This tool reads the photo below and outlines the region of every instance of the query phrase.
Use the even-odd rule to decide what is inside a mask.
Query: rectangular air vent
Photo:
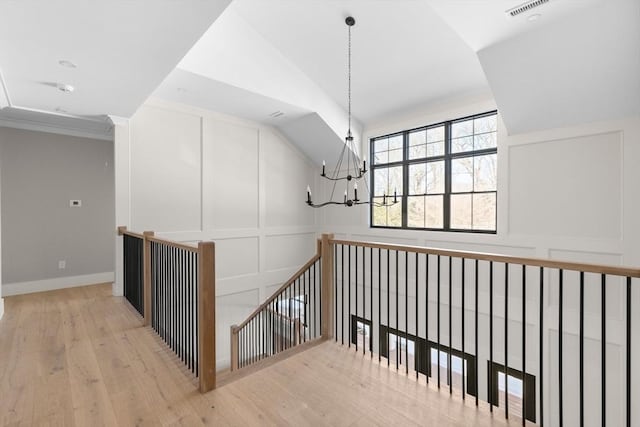
[[[512,17],[514,17],[527,12],[531,10],[544,4],[549,2],[549,0],[533,0],[528,2],[527,2],[506,11],[505,13]]]

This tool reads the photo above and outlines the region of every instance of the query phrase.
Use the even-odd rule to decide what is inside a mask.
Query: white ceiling
[[[487,47],[478,53],[492,89],[497,104],[509,133],[513,134],[567,126],[601,120],[640,115],[640,0],[607,0],[526,32]]]
[[[42,111],[64,110],[47,121],[59,120],[67,125],[75,119],[88,119],[98,129],[105,115],[130,117],[152,92],[158,97],[275,125],[317,162],[340,146],[347,129],[346,99],[347,29],[343,19],[351,14],[357,20],[353,32],[353,130],[357,137],[364,128],[401,114],[478,93],[492,93],[510,134],[640,113],[640,0],[554,0],[516,18],[508,18],[504,12],[525,0],[131,0],[87,3],[83,0],[1,1],[0,6],[0,68],[5,80],[13,109],[0,111],[0,118],[42,119]],[[73,94],[61,93],[53,84],[69,83],[77,87]],[[76,62],[79,68],[69,69],[57,64],[62,58]],[[0,89],[0,108],[9,103]],[[286,114],[276,120],[269,115],[279,110]],[[534,23],[527,20],[533,13],[542,15]]]
[[[271,125],[278,126],[311,113],[310,110],[247,90],[193,73],[177,67],[164,81],[154,93],[156,97],[197,107],[207,110],[219,112]],[[281,116],[273,117],[273,113],[282,112]]]
[[[427,0],[432,9],[476,52],[487,47],[519,35],[558,21],[581,11],[605,2],[605,0],[552,0],[525,13],[512,17],[505,12],[526,2],[523,0]],[[532,15],[541,15],[534,21],[528,21]],[[614,2],[618,0],[606,0],[606,2]]]
[[[107,114],[125,117],[131,116],[232,0],[135,0],[90,1],[82,0],[33,0],[29,1],[2,1],[0,5],[0,65],[12,105],[46,111],[62,110],[68,114],[78,116],[103,116]],[[55,88],[57,83],[66,83],[75,86],[75,93],[64,93]],[[70,60],[78,66],[74,70],[60,66],[59,60]]]
[[[449,97],[487,89],[487,83],[475,52],[430,7],[427,1],[403,0],[352,0],[348,1],[330,0],[323,1],[305,0],[235,0],[230,7],[249,23],[252,27],[296,65],[346,110],[347,104],[347,27],[343,20],[350,15],[357,21],[352,30],[353,115],[366,124],[388,115]]]

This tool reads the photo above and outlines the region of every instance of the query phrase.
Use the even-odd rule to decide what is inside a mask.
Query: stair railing
[[[425,378],[426,382],[467,399],[487,401],[490,411],[498,410],[505,418],[514,417],[524,423],[582,425],[587,419],[598,419],[601,425],[640,425],[640,418],[633,418],[632,391],[640,388],[640,376],[632,365],[632,350],[640,337],[638,316],[633,316],[632,309],[640,300],[632,288],[640,285],[640,269],[380,243],[331,239],[323,250],[334,253],[333,272],[330,278],[333,291],[333,334],[335,341],[359,351],[400,372]]]
[[[302,344],[315,341],[322,337],[323,328],[328,318],[328,313],[323,310],[323,281],[322,242],[318,240],[316,254],[295,273],[270,297],[256,308],[241,324],[231,326],[230,334],[231,346],[231,371],[247,367],[261,360],[290,350]]]
[[[124,287],[125,297],[143,317],[143,325],[151,327],[180,359],[199,381],[199,390],[203,393],[215,388],[216,378],[215,321],[215,242],[198,242],[197,246],[173,241],[157,237],[153,232],[135,233],[122,226],[118,230],[118,235],[123,235]]]

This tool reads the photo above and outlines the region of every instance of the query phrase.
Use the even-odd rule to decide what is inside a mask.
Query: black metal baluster
[[[387,249],[387,316],[386,314],[387,320],[387,337],[386,335],[387,343],[387,362],[388,368],[390,365],[390,332],[389,334],[390,326],[390,268],[390,251],[391,250]]]
[[[526,379],[526,265],[522,265],[522,361],[523,383],[523,390],[527,390],[524,386]],[[523,426],[525,425],[527,404],[526,403],[527,399],[523,391],[522,408],[522,422]]]
[[[493,380],[494,369],[493,364],[493,261],[489,261],[489,336],[489,370],[490,380],[489,385]],[[493,399],[491,393],[489,394],[490,412],[493,412],[493,408],[494,404]]]
[[[437,363],[437,384],[439,390],[441,385],[440,370],[440,287],[441,277],[440,258],[440,254],[437,257],[437,322],[436,320],[437,328],[437,357],[436,355]]]
[[[293,288],[295,285],[295,280],[294,283],[287,287],[287,291],[288,323],[287,321],[288,327],[289,338],[288,343],[288,348],[292,348],[294,344],[293,343],[294,334],[293,330],[293,326],[292,303],[292,298]]]
[[[294,315],[298,326],[298,330],[295,339],[295,344],[297,345],[301,342],[300,334],[302,329],[302,325],[300,323],[299,302],[301,281],[300,277],[296,281],[296,287],[295,294],[294,298],[296,306],[296,312]],[[303,271],[302,277],[304,280],[305,273]]]
[[[429,255],[427,252],[425,255],[425,339],[427,355],[424,359],[427,364],[425,375],[426,377],[426,383],[429,384],[429,380],[431,368],[430,363],[430,357],[429,334]]]
[[[319,315],[319,328],[320,332],[318,335],[322,335],[322,323],[323,325],[322,318],[322,310],[320,310]],[[323,287],[319,286],[318,293],[318,297],[319,305],[322,306],[322,288]],[[322,269],[319,269],[318,274],[319,278],[319,282],[322,283]],[[325,321],[329,321],[329,319],[325,319]]]
[[[316,326],[317,328],[316,315],[316,265],[319,262],[317,261],[313,263],[313,273],[309,278],[309,294],[308,303],[311,304],[306,312],[309,316],[309,319],[307,320],[309,335],[309,340],[313,336],[314,339],[318,336]],[[337,302],[338,296],[335,292],[333,295],[333,299]],[[311,319],[311,306],[313,306],[313,319]],[[338,310],[334,311],[334,316],[338,318]],[[313,321],[313,329],[310,327]],[[313,287],[311,286],[313,281]],[[307,301],[305,299],[305,304]]]
[[[356,320],[358,316],[358,286],[359,288],[358,281],[358,246],[355,246],[355,293],[355,314]],[[355,349],[358,353],[358,348],[357,325],[357,320],[356,321],[356,336],[350,338],[350,341],[353,340],[355,341]],[[350,331],[354,330],[353,326],[351,325],[351,321],[352,317],[350,311],[349,319]]]
[[[160,271],[161,303],[161,334],[162,340],[166,342],[166,281],[166,273],[165,250],[164,245],[158,244],[158,248],[160,253]]]
[[[601,278],[601,329],[601,348],[602,358],[601,367],[602,397],[601,396],[602,404],[601,416],[602,414],[601,426],[606,427],[606,275],[602,273]]]
[[[186,342],[187,364],[189,369],[191,369],[192,355],[191,345],[192,339],[191,321],[192,317],[191,287],[191,283],[189,279],[190,267],[190,253],[185,254],[185,272],[186,314]]]
[[[341,319],[341,344],[344,345],[344,337],[345,333],[344,329],[345,325],[344,319],[345,311],[345,295],[344,290],[345,278],[344,273],[345,275],[344,263],[345,259],[344,252],[344,245],[341,245],[342,256],[341,269],[342,276],[341,285],[341,314],[342,312]]]
[[[308,271],[304,273],[303,280],[304,278],[303,285],[303,307],[304,311],[303,316],[304,321],[302,325],[302,329],[303,343],[306,343],[306,330],[310,325],[309,320],[307,314],[307,302],[308,296],[310,292],[307,290],[311,288],[311,279],[310,270],[306,270]],[[312,266],[315,276],[315,261]]]
[[[462,349],[462,386],[461,384],[462,391],[462,397],[464,401],[466,398],[466,392],[465,388],[466,384],[465,377],[465,362],[466,358],[465,349],[465,260],[463,257],[461,260],[461,276],[462,274],[461,283],[461,327]]]
[[[337,245],[334,245],[334,267],[335,265],[334,272],[334,314],[335,312],[334,319],[334,328],[335,334],[334,341],[337,342],[338,338],[337,333],[338,335],[338,290],[337,286],[338,282],[338,274],[337,263],[338,259],[337,252]],[[314,276],[314,296],[315,294],[315,274]],[[325,259],[323,262],[327,262]],[[315,316],[315,310],[314,313]]]
[[[395,252],[395,303],[396,305],[395,310],[396,318],[395,322],[396,336],[396,370],[399,371],[399,363],[401,355],[400,340],[400,333],[399,322],[399,294],[398,289],[399,265],[399,255],[397,249]]]
[[[540,383],[539,387],[540,395],[540,423],[541,427],[544,425],[544,389],[543,352],[544,330],[543,331],[544,305],[544,267],[540,266],[539,271],[539,341],[539,377]]]
[[[275,304],[275,308],[274,321],[276,325],[275,329],[276,331],[277,339],[275,348],[276,348],[275,352],[278,353],[281,351],[281,347],[283,340],[283,331],[281,326],[280,307],[280,301],[281,293],[279,293],[274,300]]]
[[[584,427],[584,272],[580,271],[580,283],[579,306],[579,383],[579,402],[580,426]]]
[[[199,264],[201,261],[197,255],[198,254],[194,254],[194,268],[192,274],[194,278],[193,282],[194,282],[195,308],[195,318],[194,316],[195,330],[194,338],[196,349],[195,353],[196,367],[196,376],[199,375],[199,342],[198,338],[199,324],[199,302],[200,296],[198,292],[198,286],[199,279],[198,274],[199,268]]]
[[[505,337],[504,341],[505,345],[504,349],[505,367],[505,418],[508,419],[508,412],[509,408],[508,397],[508,305],[509,275],[509,263],[505,263],[505,301],[504,312],[505,310],[504,319],[504,325]]]
[[[370,315],[371,325],[369,333],[370,335],[369,341],[370,351],[370,356],[373,360],[373,342],[372,344],[373,338],[373,298],[374,298],[373,293],[373,247],[370,247],[370,305]]]
[[[415,330],[416,342],[414,348],[418,350],[419,336],[418,303],[419,299],[418,284],[419,271],[418,270],[419,261],[418,252],[415,252],[415,274],[414,278],[415,290]],[[417,381],[419,372],[417,359],[414,358],[414,365],[416,376]],[[420,356],[419,350],[415,352],[418,357]]]
[[[280,342],[278,346],[278,352],[284,351],[286,343],[287,336],[287,332],[285,328],[284,315],[282,308],[282,302],[284,299],[284,290],[278,294],[278,298],[277,313],[276,319],[278,319],[278,330],[280,338]]]
[[[627,427],[631,427],[631,350],[631,296],[632,298],[631,284],[632,278],[627,276],[626,281],[626,348],[627,352],[626,357],[626,376],[627,380],[626,385],[626,421]]]
[[[405,275],[404,279],[405,283],[405,340],[407,347],[405,353],[405,361],[406,361],[405,365],[406,375],[408,375],[408,345],[409,347],[408,338],[408,252],[404,251],[405,259]]]
[[[176,264],[177,274],[177,291],[178,317],[177,321],[178,329],[178,355],[184,363],[184,333],[183,328],[184,324],[183,319],[183,315],[184,311],[183,306],[183,297],[182,293],[183,291],[182,286],[184,282],[183,278],[184,272],[184,265],[182,261],[182,257],[184,252],[180,249],[178,249],[177,254],[177,260]]]
[[[167,277],[167,308],[168,324],[167,343],[170,349],[174,350],[173,342],[174,334],[174,320],[173,311],[174,307],[173,284],[173,277],[175,272],[173,262],[173,249],[171,246],[167,246],[167,268],[168,272]]]
[[[447,382],[448,380],[450,394],[452,394],[452,352],[454,348],[452,340],[452,274],[452,258],[450,255],[448,258],[449,292],[448,290],[449,304],[449,314],[448,325],[449,335],[448,339],[449,349],[447,356]]]
[[[475,319],[474,323],[475,333],[475,376],[474,380],[475,384],[475,403],[477,407],[479,404],[479,399],[478,362],[479,358],[478,337],[479,330],[478,319],[479,303],[478,292],[479,288],[478,267],[479,262],[478,259],[475,259],[475,289],[474,293],[475,301]]]
[[[348,272],[347,270],[348,278],[348,296],[347,317],[348,339],[348,348],[350,348],[352,339],[351,316],[351,251],[352,247],[350,244],[348,247]]]
[[[559,383],[559,425],[562,427],[563,425],[563,359],[562,355],[563,345],[563,271],[561,268],[559,271],[559,332],[558,336],[559,342],[559,373],[558,377]]]
[[[363,290],[362,307],[362,318],[366,320],[366,260],[366,250],[364,246],[362,248],[363,274],[362,275]],[[363,322],[363,357],[366,352],[366,326]]]
[[[197,333],[195,333],[196,328],[197,318],[193,316],[196,311],[197,298],[196,300],[197,284],[193,280],[190,280],[190,284],[191,308],[190,317],[191,327],[190,325],[191,333],[191,348],[192,368],[192,372],[195,371],[195,366],[197,358],[196,347],[196,341],[198,340]],[[194,269],[196,254],[191,252],[189,260],[189,267],[190,279],[191,279]]]
[[[157,243],[153,243],[156,249],[156,269],[157,271],[156,284],[158,292],[158,310],[157,317],[158,315],[157,331],[161,338],[164,339],[163,335],[164,325],[164,274],[163,251],[162,246]]]
[[[382,337],[380,333],[381,315],[381,307],[382,303],[381,298],[381,288],[382,284],[381,269],[381,249],[379,248],[377,249],[378,255],[378,323],[377,327],[378,337],[378,348],[379,364],[381,361],[381,353],[380,349],[382,341]]]

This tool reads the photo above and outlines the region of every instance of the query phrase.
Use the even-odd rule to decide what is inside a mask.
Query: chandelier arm
[[[348,176],[345,175],[345,176],[336,177],[334,178],[326,176],[322,177],[330,181],[337,181],[350,180]],[[351,180],[355,180],[355,181],[359,180],[363,178],[363,175],[351,175]]]
[[[320,208],[329,205],[347,205],[343,202],[329,201],[320,204],[316,204],[312,203],[310,204],[308,203],[309,206],[315,208]]]

